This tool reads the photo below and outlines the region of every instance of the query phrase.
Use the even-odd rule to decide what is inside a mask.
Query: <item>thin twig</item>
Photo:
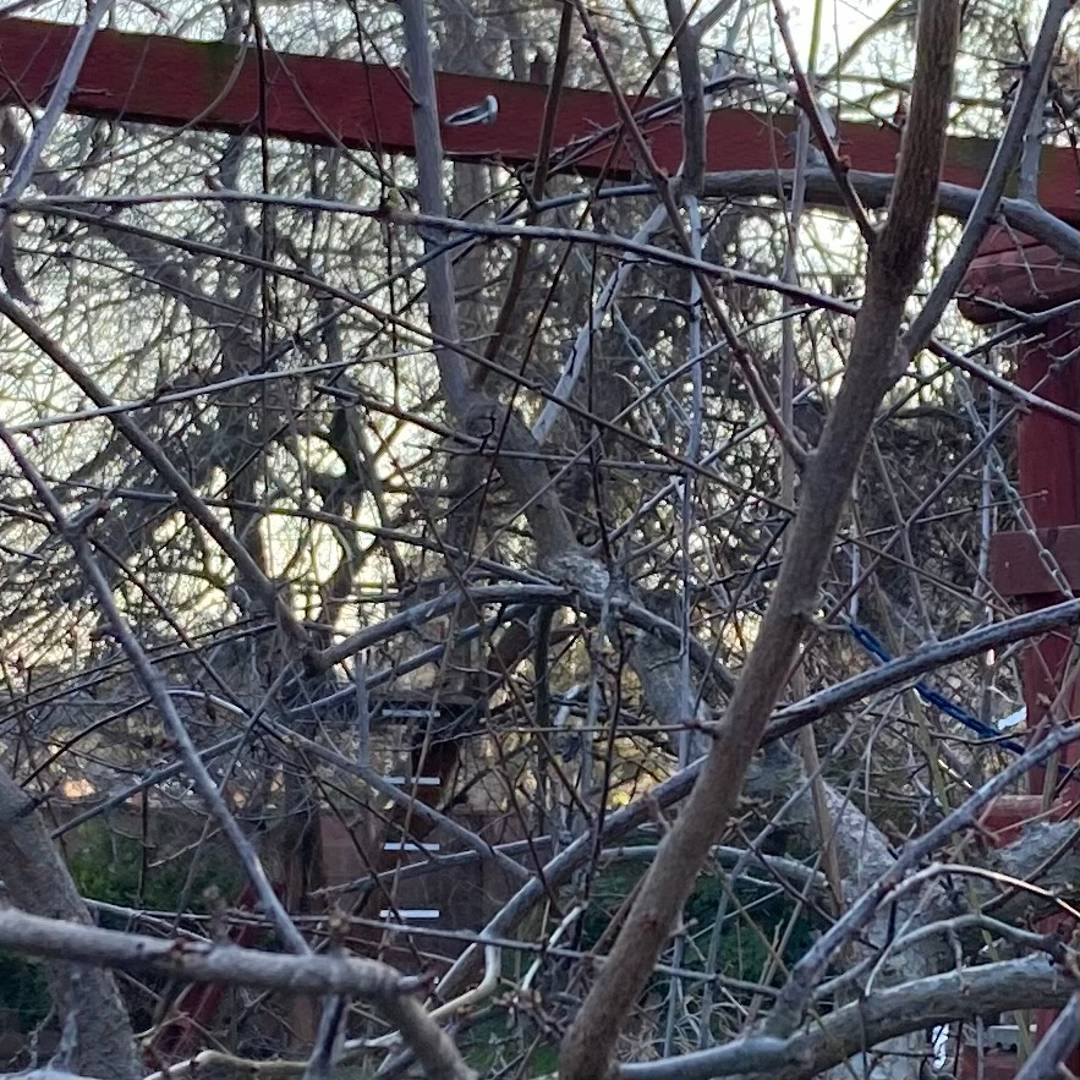
[[[1029,136],[1029,122],[1037,122],[1041,132],[1043,92],[1063,20],[1075,0],[1049,0],[1037,40],[1020,88],[1015,98],[1004,133],[996,145],[992,161],[952,257],[938,276],[931,292],[905,337],[905,349],[913,353],[924,346],[961,283],[1003,195],[1007,181]],[[1021,190],[1019,197],[1033,201],[1035,191]]]
[[[208,770],[173,702],[163,678],[151,662],[117,607],[112,591],[86,539],[85,528],[94,518],[90,517],[82,521],[69,519],[49,486],[4,426],[0,423],[0,438],[56,523],[57,530],[70,544],[110,628],[161,716],[185,763],[185,767],[210,812],[231,842],[264,908],[282,939],[295,954],[303,956],[310,954],[306,941],[296,928],[277,895],[254,848],[240,828]],[[106,514],[107,508],[100,503],[89,508],[92,514]]]
[[[85,22],[78,29],[54,85],[44,112],[36,123],[32,134],[13,165],[9,179],[0,199],[0,221],[6,218],[10,204],[19,199],[31,182],[46,144],[63,115],[76,84],[84,61],[98,28],[113,6],[114,0],[96,0],[87,14]]]

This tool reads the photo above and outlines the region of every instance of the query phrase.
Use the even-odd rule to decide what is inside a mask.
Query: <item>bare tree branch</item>
[[[15,784],[4,768],[0,766],[0,882],[9,900],[36,914],[40,922],[53,926],[52,919],[65,920],[57,925],[90,925],[91,917],[49,835],[34,800]],[[110,972],[79,969],[74,956],[61,950],[47,966],[52,997],[63,1018],[74,1017],[76,1046],[68,1065],[106,1080],[135,1080],[140,1074],[133,1030],[117,986]]]
[[[867,999],[848,1004],[819,1019],[786,1040],[761,1034],[711,1049],[664,1060],[620,1066],[619,1075],[627,1080],[705,1080],[712,1077],[734,1075],[781,1080],[805,1080],[841,1063],[854,1054],[896,1036],[979,1015],[1024,1008],[1052,1007],[1070,1000],[1075,981],[1065,970],[1049,965],[1044,957],[1030,957],[944,973],[879,991]]]
[[[96,0],[88,12],[86,19],[77,32],[54,84],[44,112],[35,125],[33,134],[14,163],[0,202],[5,206],[18,199],[29,185],[48,141],[63,115],[71,94],[75,88],[84,60],[99,27],[113,6],[113,0]],[[0,206],[0,220],[10,212]]]
[[[1062,1075],[1061,1068],[1065,1060],[1080,1043],[1080,991],[1074,993],[1039,1043],[1025,1061],[1017,1075],[1017,1080],[1059,1080]]]
[[[648,977],[691,890],[709,847],[716,841],[734,809],[749,764],[817,602],[818,584],[877,406],[910,360],[899,348],[898,336],[904,305],[921,268],[944,151],[944,134],[959,27],[958,3],[920,4],[915,86],[890,216],[871,252],[866,297],[858,315],[843,385],[818,447],[804,471],[799,508],[766,617],[687,806],[668,835],[627,916],[607,962],[593,986],[564,1043],[560,1071],[565,1080],[594,1080],[606,1073],[618,1033]]]

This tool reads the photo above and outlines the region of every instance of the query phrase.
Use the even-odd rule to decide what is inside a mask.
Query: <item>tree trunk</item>
[[[131,1080],[142,1075],[132,1028],[113,975],[106,969],[51,960],[45,965],[53,1000],[62,1025],[73,1016],[75,1039],[69,1057],[62,1064],[67,1071],[101,1080]],[[28,797],[5,770],[0,767],[0,870],[8,895],[16,906],[33,914],[90,925],[92,919],[32,800]]]

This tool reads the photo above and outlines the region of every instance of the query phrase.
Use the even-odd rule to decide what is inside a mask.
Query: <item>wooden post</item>
[[[1019,420],[1017,428],[1018,490],[1036,529],[1037,538],[1022,530],[997,533],[991,543],[991,580],[1000,595],[1016,599],[1031,611],[1062,600],[1061,575],[1074,594],[1080,591],[1080,428],[1040,409],[1032,409]],[[1056,254],[1026,238],[1000,230],[987,238],[964,283],[969,297],[960,308],[971,321],[987,323],[1008,317],[1008,311],[1039,312],[1080,297],[1080,267],[1064,264]],[[1073,411],[1080,411],[1080,365],[1068,358],[1080,347],[1080,315],[1069,313],[1056,317],[1018,346],[1017,383]],[[1000,797],[984,816],[983,824],[1003,845],[1015,839],[1023,823],[1042,817],[1057,820],[1074,813],[1080,798],[1080,779],[1059,783],[1080,761],[1080,748],[1071,745],[1051,775],[1044,769],[1032,770],[1029,795]],[[1020,661],[1028,726],[1037,739],[1051,707],[1061,695],[1073,650],[1071,636],[1056,632],[1025,648]],[[1067,716],[1076,716],[1080,693],[1072,686],[1058,705]],[[1047,1030],[1057,1013],[1039,1009],[1035,1015],[1039,1037]],[[1080,1051],[1066,1062],[1073,1073],[1080,1071]],[[1043,921],[1042,930],[1051,930],[1063,921],[1057,916]],[[963,1060],[962,1073],[975,1076],[975,1062]]]

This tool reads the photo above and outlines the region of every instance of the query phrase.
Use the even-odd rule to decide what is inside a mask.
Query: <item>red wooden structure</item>
[[[407,80],[398,69],[343,60],[282,54],[157,36],[103,31],[96,36],[70,101],[70,112],[125,121],[251,134],[388,154],[412,154],[414,147]],[[1066,421],[1033,409],[1019,424],[1019,483],[1044,547],[1052,552],[1073,588],[1080,590],[1080,431]],[[443,117],[494,97],[499,110],[492,123],[444,127],[445,150],[454,159],[497,162],[513,170],[534,162],[548,91],[541,85],[441,73],[436,84]],[[1046,248],[1003,234],[989,239],[965,283],[970,294],[1030,312],[1080,296],[1080,267],[1066,266]],[[605,92],[564,90],[554,132],[553,168],[624,180],[635,173],[635,160],[619,135],[615,103]],[[74,37],[74,27],[16,19],[0,19],[0,104],[38,104],[46,98]],[[791,130],[791,119],[717,109],[709,118],[707,156],[709,169],[775,168],[791,163],[784,136]],[[1024,386],[1080,412],[1080,365],[1056,362],[1080,345],[1080,316],[1059,319],[1023,349],[1017,378]],[[993,577],[1000,592],[1037,608],[1061,597],[1030,535],[1004,532],[993,540]],[[1071,642],[1063,635],[1049,635],[1024,652],[1023,673],[1029,725],[1036,729],[1060,694]],[[1042,785],[1057,782],[1043,773],[1033,777],[1032,795],[1000,800],[985,821],[1006,840],[1021,822],[1045,811],[1056,817],[1072,811],[1080,785],[1070,779],[1044,800]],[[1039,192],[1044,207],[1065,220],[1080,224],[1080,171],[1073,151],[1048,148],[1043,153]],[[900,136],[888,126],[842,124],[841,147],[854,168],[892,173]],[[682,154],[678,115],[658,113],[656,101],[645,101],[638,110],[655,159],[669,174],[677,168]],[[979,139],[950,140],[944,179],[977,188],[989,164],[995,144]],[[1001,310],[971,301],[965,311],[978,322],[994,321]],[[1076,716],[1078,692],[1069,688],[1059,706]],[[1068,770],[1080,753],[1075,746],[1062,764]]]
[[[414,151],[410,99],[404,74],[393,67],[267,51],[260,58],[252,48],[109,30],[97,33],[68,106],[72,113],[169,126],[257,134],[314,144],[407,155]],[[443,129],[445,153],[456,159],[500,162],[512,169],[534,162],[548,90],[540,84],[440,73],[436,86],[443,117],[494,96],[499,110],[493,123]],[[0,104],[42,103],[51,88],[76,32],[72,26],[0,17]],[[566,88],[562,94],[553,140],[556,166],[594,175],[603,168],[617,136],[617,111],[610,94]],[[707,163],[714,170],[784,167],[792,158],[783,137],[793,128],[790,119],[738,110],[714,110],[708,125]],[[1080,223],[1080,169],[1071,150],[1045,150],[1039,188],[1043,205],[1063,219]],[[841,147],[855,169],[893,173],[900,135],[888,126],[844,123],[840,131]],[[672,174],[681,161],[681,132],[677,113],[648,119],[657,102],[649,98],[637,109],[657,164]],[[950,141],[945,179],[964,186],[978,187],[989,166],[995,143],[967,137]],[[626,179],[636,171],[632,152],[624,145],[606,171],[611,179]],[[265,71],[265,87],[260,88],[260,70]]]
[[[1062,600],[1061,580],[1049,568],[1054,564],[1074,594],[1080,591],[1080,429],[1067,421],[1035,408],[1018,421],[1018,488],[1037,531],[1037,539],[1024,531],[1001,532],[991,539],[991,578],[1001,595],[1017,599],[1030,611]],[[1000,305],[1028,313],[1043,311],[1080,297],[1080,267],[1067,264],[1043,246],[1003,230],[988,237],[967,276],[964,288],[973,298],[962,306],[967,317],[982,324],[1002,318]],[[1020,346],[1016,379],[1022,386],[1073,410],[1080,409],[1080,366],[1068,359],[1080,345],[1080,315],[1072,313],[1056,317]],[[1054,768],[1036,770],[1030,775],[1031,794],[1001,797],[984,817],[984,824],[1003,844],[1013,841],[1023,823],[1046,818],[1057,820],[1074,813],[1080,800],[1080,782],[1072,776],[1080,761],[1080,749],[1071,744]],[[1052,708],[1057,720],[1078,717],[1080,688],[1068,682],[1072,637],[1057,632],[1024,649],[1021,664],[1028,725],[1037,739],[1048,727]],[[1016,1056],[992,1049],[982,1069],[987,1080],[1002,1080],[1015,1074]],[[1053,1022],[1054,1013],[1045,1009],[1035,1013],[1039,1035]],[[1080,1069],[1079,1051],[1066,1063],[1075,1075]],[[976,1062],[967,1060],[965,1075],[977,1076]],[[1048,931],[1063,921],[1055,917],[1043,922]]]
[[[173,1059],[188,1056],[196,1051],[200,1036],[216,1015],[227,990],[225,983],[189,983],[178,995],[172,1007],[173,1023],[162,1026],[151,1040],[144,1053],[148,1065],[157,1068],[162,1064],[162,1058]],[[239,947],[253,948],[266,931],[256,922],[234,924],[229,931],[228,942]],[[248,883],[235,906],[240,912],[249,913],[257,910],[258,900],[254,887]]]

